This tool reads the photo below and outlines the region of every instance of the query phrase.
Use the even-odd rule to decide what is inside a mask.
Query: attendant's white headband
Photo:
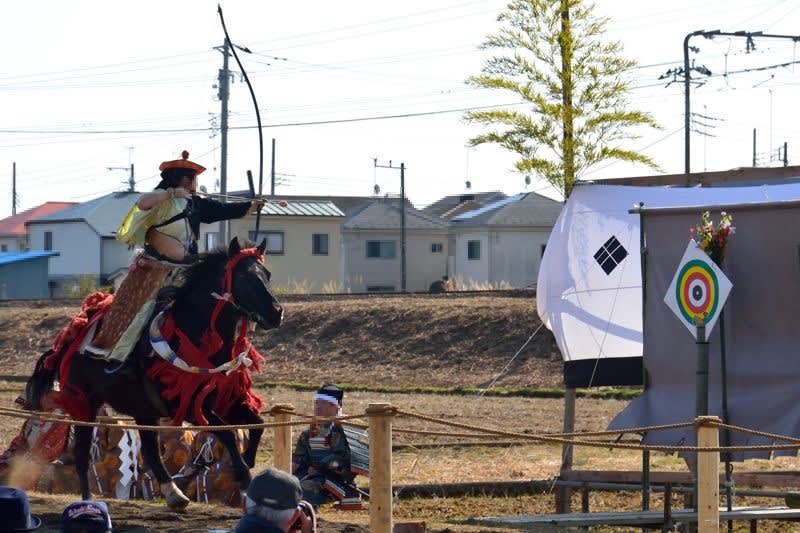
[[[337,406],[337,407],[340,406],[339,401],[338,399],[331,395],[326,394],[322,393],[316,393],[315,398],[315,400],[319,400],[327,402]]]

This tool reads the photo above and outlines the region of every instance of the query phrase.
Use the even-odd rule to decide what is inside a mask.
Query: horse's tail
[[[58,373],[58,364],[52,365],[52,369],[48,369],[45,365],[45,360],[53,354],[53,350],[48,350],[39,358],[35,366],[34,372],[28,380],[25,389],[25,397],[31,409],[38,411],[42,409],[42,401],[45,395],[53,389],[53,385]]]

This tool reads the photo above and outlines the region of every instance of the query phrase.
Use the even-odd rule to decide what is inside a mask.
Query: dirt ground
[[[268,362],[256,383],[267,405],[290,402],[300,414],[311,412],[312,393],[288,385],[297,383],[313,389],[325,380],[368,388],[345,393],[345,414],[360,414],[370,403],[387,402],[407,412],[480,426],[526,433],[559,432],[562,428],[563,400],[542,398],[376,392],[391,387],[429,387],[556,388],[561,384],[561,361],[551,335],[544,328],[520,351],[539,324],[533,297],[469,296],[371,298],[313,299],[286,301],[286,320],[280,329],[250,336]],[[401,484],[550,479],[559,472],[561,446],[506,442],[492,445],[452,445],[453,438],[405,432],[409,431],[462,432],[408,416],[399,416],[394,420],[393,443],[409,445],[393,454],[393,484]],[[57,304],[0,304],[0,405],[10,407],[37,358],[79,306],[77,302]],[[471,516],[553,513],[553,493],[500,498],[476,497],[398,499],[394,507],[394,522],[425,520],[429,531],[491,531],[462,523]],[[191,532],[234,527],[239,510],[193,503],[185,514],[171,513],[159,502],[108,500],[117,531]],[[634,452],[578,447],[574,460],[575,469],[639,470],[642,456]],[[601,430],[627,404],[623,400],[580,399],[577,404],[576,429],[588,431]],[[369,511],[341,512],[323,506],[320,515],[320,532],[368,532]],[[56,527],[62,507],[77,497],[32,493],[32,505],[47,527]],[[593,510],[637,509],[641,502],[638,494],[592,492],[590,503]],[[20,428],[21,420],[0,416],[0,452]],[[653,470],[685,470],[684,462],[672,456],[653,454]],[[272,436],[268,430],[262,440],[255,472],[272,462]],[[798,469],[797,458],[783,458],[778,462],[760,464],[759,469]],[[573,508],[580,508],[580,494],[574,495]],[[359,485],[368,486],[369,479],[358,477]],[[653,509],[661,505],[658,495],[654,495]],[[760,526],[761,531],[782,531]]]
[[[558,387],[561,380],[561,360],[551,334],[544,327],[511,363],[512,358],[540,324],[535,308],[533,294],[526,297],[507,297],[421,296],[284,301],[285,320],[280,329],[252,334],[250,339],[268,361],[261,380],[317,384],[325,380],[370,386],[487,386],[505,369],[494,387]],[[30,373],[38,355],[49,347],[58,331],[77,310],[79,303],[64,305],[0,305],[0,375],[22,376]]]

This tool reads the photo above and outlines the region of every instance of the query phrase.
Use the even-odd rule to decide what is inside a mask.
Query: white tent
[[[641,203],[647,208],[679,207],[760,203],[800,200],[800,183],[776,185],[703,187],[648,187],[584,184],[576,186],[553,229],[540,267],[537,288],[537,307],[540,318],[553,333],[563,356],[565,383],[571,387],[640,384],[642,379],[642,288],[639,215],[629,212]]]

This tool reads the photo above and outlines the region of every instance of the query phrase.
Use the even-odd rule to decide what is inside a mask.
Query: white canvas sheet
[[[646,208],[750,204],[800,199],[800,184],[793,184],[740,187],[683,188],[673,187],[641,187],[585,184],[575,187],[552,231],[540,268],[537,287],[537,307],[540,318],[553,333],[565,361],[634,357],[642,357],[642,305],[639,215],[627,212],[642,201]],[[612,236],[626,249],[627,255],[607,275],[594,256]]]

